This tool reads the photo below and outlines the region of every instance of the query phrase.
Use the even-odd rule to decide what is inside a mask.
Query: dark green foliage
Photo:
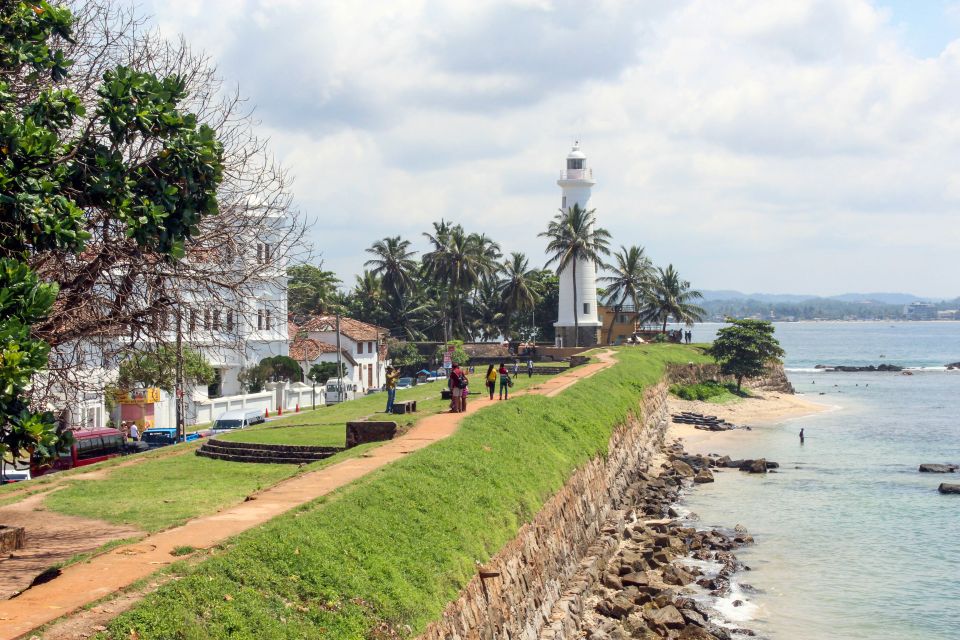
[[[61,86],[72,64],[58,47],[59,41],[70,41],[73,18],[69,9],[44,2],[0,2],[0,267],[0,454],[32,449],[36,458],[50,457],[68,442],[57,433],[51,414],[30,411],[26,397],[28,382],[45,367],[49,347],[30,335],[34,327],[47,319],[57,294],[56,286],[42,284],[26,265],[31,256],[49,255],[54,263],[84,250],[91,234],[84,229],[90,217],[99,217],[101,225],[117,225],[145,251],[161,260],[184,255],[184,242],[194,234],[201,217],[218,213],[216,191],[222,177],[222,148],[213,130],[180,108],[186,96],[184,79],[174,77],[161,78],[122,66],[105,72],[88,115],[79,95]],[[135,147],[142,151],[134,161],[125,150]],[[96,254],[86,256],[98,268],[110,268],[96,263]]]
[[[340,302],[340,296],[337,290],[340,281],[333,272],[325,270],[321,266],[305,265],[296,265],[288,269],[287,273],[290,278],[288,284],[288,310],[297,322],[302,322],[316,315],[328,313],[337,308]]]
[[[317,383],[324,384],[331,378],[336,376],[337,368],[337,364],[333,362],[322,362],[312,366],[307,376],[308,379]],[[340,369],[340,379],[346,376],[346,365],[341,362]]]
[[[173,345],[161,344],[156,347],[131,353],[120,363],[117,385],[124,391],[139,387],[157,387],[172,394],[176,386],[176,349]],[[186,384],[211,384],[215,377],[214,369],[200,353],[187,346],[183,346],[183,374]]]
[[[737,391],[741,389],[743,377],[755,377],[762,374],[767,364],[778,362],[784,353],[775,337],[773,324],[767,321],[745,319],[730,321],[732,325],[719,330],[709,353],[721,366],[721,370],[724,374],[733,375],[737,378]]]
[[[452,340],[445,345],[439,345],[434,354],[434,360],[439,364],[443,364],[445,354],[448,352],[450,347],[454,347],[451,356],[451,360],[453,364],[457,364],[464,365],[468,363],[469,357],[463,347],[463,341],[457,340]]]
[[[490,407],[466,419],[456,434],[364,478],[333,495],[318,500],[234,539],[223,553],[198,565],[190,575],[164,586],[110,624],[107,637],[119,639],[136,634],[142,640],[165,638],[226,638],[266,640],[304,638],[412,637],[426,626],[476,573],[475,561],[486,562],[531,518],[580,465],[605,452],[612,429],[636,410],[644,388],[660,379],[666,363],[703,359],[694,348],[670,347],[620,350],[621,364],[580,382],[556,397],[526,396]]]
[[[403,367],[418,366],[422,364],[426,364],[427,358],[421,355],[415,344],[405,341],[390,339],[387,344],[388,346],[388,358],[393,366],[398,367]]]
[[[724,401],[728,399],[734,399],[735,395],[744,395],[732,384],[722,384],[713,380],[701,383],[684,385],[678,384],[671,385],[670,392],[679,397],[685,400],[696,401],[710,401],[717,402]]]

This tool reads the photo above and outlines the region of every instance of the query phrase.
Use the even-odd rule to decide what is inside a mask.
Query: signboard
[[[455,350],[455,346],[448,346],[447,352],[444,354],[443,363],[443,367],[448,370],[452,368],[452,357]]]
[[[147,404],[160,402],[160,388],[147,388],[143,389],[135,389],[118,395],[118,402],[121,404]]]

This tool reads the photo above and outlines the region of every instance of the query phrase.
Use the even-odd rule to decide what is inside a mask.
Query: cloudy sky
[[[626,0],[469,0],[410,0],[315,2],[303,0],[154,0],[142,6],[165,34],[181,34],[214,57],[225,80],[249,97],[278,158],[292,170],[297,204],[311,221],[310,238],[327,265],[350,284],[366,259],[363,250],[379,237],[401,234],[423,247],[420,233],[442,217],[497,239],[505,251],[524,250],[536,264],[544,260],[542,230],[559,205],[558,175],[573,139],[579,139],[598,180],[592,203],[617,244],[641,244],[658,265],[672,262],[697,288],[826,294],[854,291],[902,291],[931,296],[960,296],[960,3],[937,0]]]

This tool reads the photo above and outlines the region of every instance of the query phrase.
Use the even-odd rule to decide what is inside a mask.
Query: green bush
[[[728,386],[713,380],[702,383],[685,385],[679,384],[675,384],[670,387],[670,392],[684,400],[699,401],[708,401],[717,399],[732,394]]]

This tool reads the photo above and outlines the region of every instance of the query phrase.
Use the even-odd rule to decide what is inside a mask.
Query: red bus
[[[122,454],[125,442],[123,434],[119,430],[111,428],[72,430],[74,441],[70,451],[52,462],[41,465],[31,463],[31,470],[33,477],[49,473],[92,464],[118,456]]]

